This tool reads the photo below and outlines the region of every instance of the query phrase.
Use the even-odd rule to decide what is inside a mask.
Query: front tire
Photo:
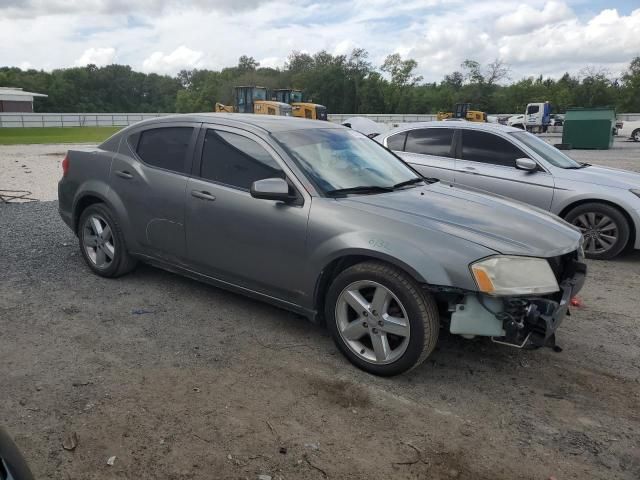
[[[430,295],[422,290],[417,282],[402,270],[382,262],[370,261],[351,266],[339,274],[329,288],[325,302],[325,313],[328,327],[338,348],[356,366],[370,373],[382,376],[391,376],[405,372],[421,364],[435,348],[439,331],[439,315],[435,301]]]
[[[585,254],[587,258],[605,260],[612,259],[621,253],[628,244],[630,236],[630,226],[625,216],[616,208],[610,205],[596,202],[592,202],[580,205],[567,213],[565,220],[579,228],[583,232]]]
[[[636,142],[640,142],[640,129],[636,129],[632,132],[631,137],[631,139]]]
[[[78,224],[78,235],[81,252],[89,268],[95,273],[103,277],[114,278],[130,272],[136,266],[136,260],[130,256],[127,250],[122,231],[114,215],[105,204],[93,204],[83,211]]]

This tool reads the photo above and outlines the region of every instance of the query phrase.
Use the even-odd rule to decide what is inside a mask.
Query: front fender
[[[399,267],[411,274],[416,280],[422,283],[427,283],[447,285],[451,281],[448,274],[438,263],[434,262],[421,250],[414,245],[399,241],[391,236],[378,232],[354,231],[341,234],[326,240],[317,246],[311,257],[311,265],[327,265],[339,258],[349,256],[366,256],[382,260]]]
[[[402,237],[402,232],[390,233],[368,230],[356,230],[337,234],[318,243],[311,253],[309,265],[311,269],[309,276],[310,282],[316,282],[331,263],[340,258],[352,256],[363,256],[381,260],[398,267],[405,271],[420,283],[441,286],[447,286],[476,291],[476,285],[469,271],[469,264],[478,259],[496,253],[491,250],[476,244],[443,234],[433,234],[431,242],[418,243],[410,235]]]

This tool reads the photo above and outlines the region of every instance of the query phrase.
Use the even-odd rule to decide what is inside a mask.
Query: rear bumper
[[[71,202],[69,200],[69,194],[67,191],[64,180],[60,180],[58,183],[58,210],[61,217],[64,222],[75,232],[75,228],[72,209],[70,206]],[[69,208],[66,206],[69,205]]]

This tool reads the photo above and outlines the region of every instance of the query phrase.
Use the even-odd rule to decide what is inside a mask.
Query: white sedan
[[[640,121],[624,121],[621,128],[618,130],[617,135],[625,138],[629,138],[637,142],[640,142]]]

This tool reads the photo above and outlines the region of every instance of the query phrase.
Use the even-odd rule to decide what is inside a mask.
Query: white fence
[[[169,115],[168,113],[161,113],[157,114],[149,113],[39,113],[0,113],[0,128],[15,127],[23,128],[34,127],[67,127],[126,126],[145,119]]]
[[[110,126],[126,126],[145,119],[171,115],[167,113],[43,113],[0,113],[0,128],[47,127]],[[339,123],[353,116],[360,116],[368,118],[374,121],[387,124],[391,126],[413,122],[431,121],[436,119],[436,114],[328,114],[329,120]],[[617,114],[618,121],[640,121],[640,113]],[[495,117],[508,117],[510,114],[496,114]]]

